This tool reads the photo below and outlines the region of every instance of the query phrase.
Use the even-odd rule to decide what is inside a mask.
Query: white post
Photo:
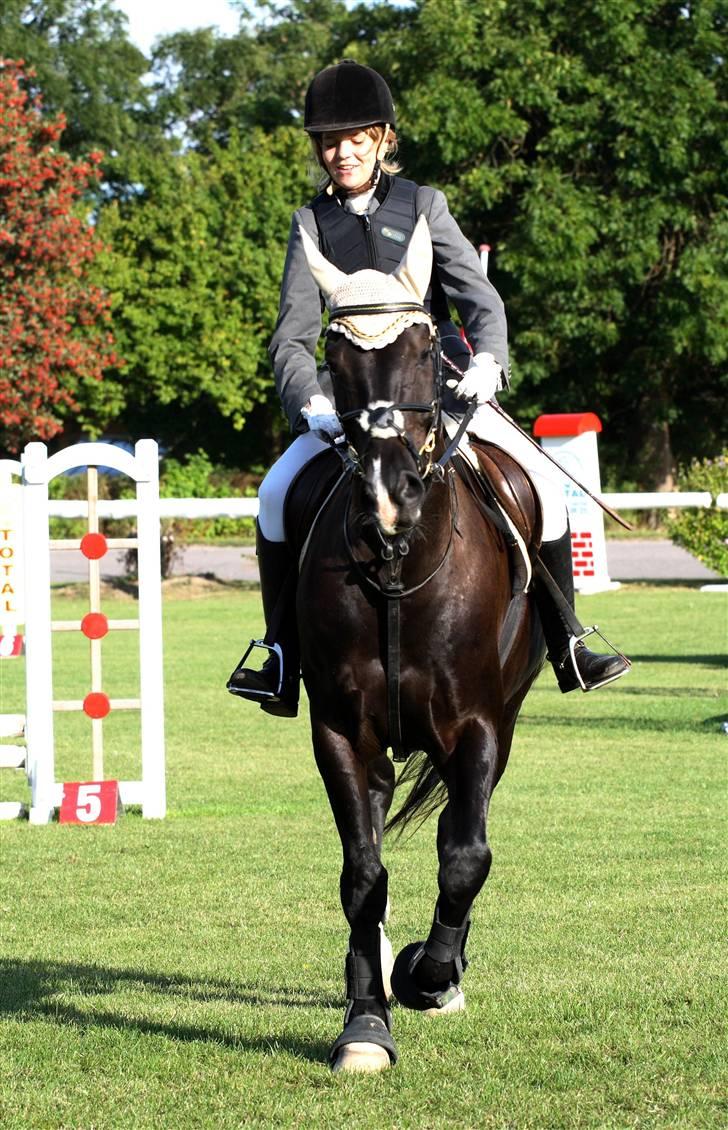
[[[26,446],[21,461],[23,472],[23,514],[26,610],[25,615],[26,637],[26,682],[28,689],[26,708],[27,769],[31,790],[30,823],[45,824],[51,819],[54,809],[55,760],[54,756],[50,565],[48,507],[47,449],[44,443],[32,442]]]
[[[154,440],[139,440],[134,447],[137,464],[139,622],[142,771],[143,791],[143,813],[144,817],[163,818],[166,812],[164,716],[164,697],[159,499],[158,445]]]

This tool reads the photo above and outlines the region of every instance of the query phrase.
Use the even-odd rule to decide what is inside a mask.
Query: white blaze
[[[398,510],[384,484],[382,480],[381,469],[381,458],[377,457],[372,462],[372,483],[377,505],[377,513],[380,525],[383,531],[390,534],[396,533],[396,522],[398,514]]]

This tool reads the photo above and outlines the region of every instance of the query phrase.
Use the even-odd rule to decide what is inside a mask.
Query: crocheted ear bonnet
[[[429,230],[425,217],[420,217],[401,262],[394,274],[387,274],[371,269],[364,269],[348,275],[325,258],[302,226],[299,230],[309,267],[331,313],[330,329],[340,332],[362,349],[379,349],[393,342],[406,327],[416,324],[428,324],[433,335],[436,327],[424,305],[432,271],[433,253]],[[345,308],[362,305],[369,306],[382,304],[411,306],[405,310],[370,313],[344,312]]]
[[[328,300],[331,311],[330,330],[342,333],[358,347],[366,350],[382,348],[394,341],[405,328],[415,324],[428,324],[433,334],[434,328],[431,317],[425,309],[367,314],[349,314],[342,317],[336,317],[336,309],[357,305],[400,304],[414,303],[414,296],[396,276],[366,269],[347,276],[345,281],[332,292]]]

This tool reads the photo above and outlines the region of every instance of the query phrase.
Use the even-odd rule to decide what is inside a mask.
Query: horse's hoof
[[[405,1007],[422,1012],[429,1016],[445,1015],[463,1011],[465,1007],[465,999],[462,990],[452,982],[445,990],[430,993],[422,989],[415,980],[413,973],[420,957],[424,955],[424,942],[415,942],[404,947],[396,957],[391,977],[392,990],[399,1003]]]
[[[389,1054],[384,1048],[372,1043],[358,1042],[345,1045],[338,1054],[332,1065],[333,1072],[366,1073],[380,1072],[388,1068],[391,1062]]]
[[[466,1006],[465,998],[462,989],[455,985],[451,985],[439,998],[437,1006],[424,1009],[424,1015],[431,1017],[453,1014],[463,1012]]]
[[[386,934],[383,925],[380,925],[380,956],[383,986],[387,1002],[392,999],[392,990],[391,977],[394,964],[394,956],[391,943]]]
[[[399,1003],[405,1007],[420,1011],[432,1006],[432,1001],[425,998],[415,981],[410,970],[410,965],[423,946],[423,942],[415,942],[407,945],[399,952],[395,960],[391,975],[391,985],[393,993]]]
[[[397,1049],[392,1035],[384,1021],[375,1015],[360,1014],[346,1023],[343,1031],[331,1048],[330,1062],[334,1072],[379,1072],[396,1063],[398,1056]]]

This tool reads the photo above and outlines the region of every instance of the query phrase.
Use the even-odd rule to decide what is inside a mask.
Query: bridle
[[[349,305],[332,308],[330,313],[329,324],[344,318],[389,313],[394,314],[419,313],[427,316],[432,341],[433,395],[429,402],[388,402],[378,406],[365,406],[337,414],[343,426],[350,420],[366,418],[368,431],[387,432],[398,439],[406,446],[414,461],[421,479],[425,482],[432,475],[441,476],[442,470],[432,457],[442,420],[441,410],[442,390],[442,358],[439,336],[436,326],[424,305],[416,302],[392,302]],[[401,421],[404,412],[416,412],[430,415],[430,425],[424,443],[418,447],[414,442]],[[347,436],[347,453],[355,473],[362,475],[362,458],[365,451],[359,452]]]

